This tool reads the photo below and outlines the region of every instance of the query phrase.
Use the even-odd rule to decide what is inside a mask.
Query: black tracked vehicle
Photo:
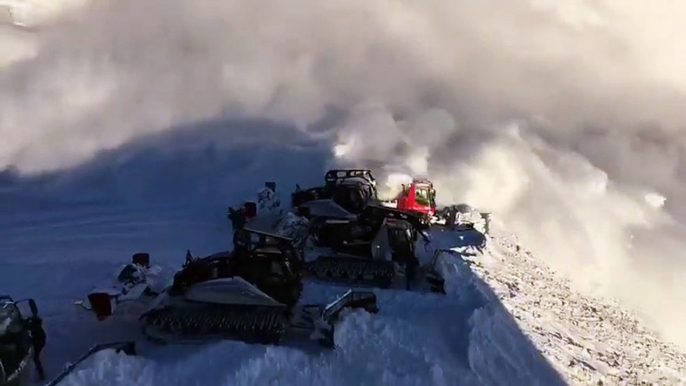
[[[441,275],[430,265],[422,267],[417,256],[415,246],[420,235],[427,241],[423,231],[429,228],[429,224],[425,217],[415,213],[377,205],[368,205],[357,215],[328,216],[322,215],[310,216],[310,236],[315,247],[323,251],[317,258],[305,263],[305,271],[311,276],[329,281],[367,284],[383,288],[390,288],[400,272],[405,276],[405,287],[409,290],[418,283],[424,283],[430,292],[444,293],[444,281]]]
[[[160,293],[142,292],[140,297],[153,297],[146,302],[147,308],[138,318],[143,327],[144,335],[152,341],[164,344],[202,342],[210,340],[231,339],[251,343],[278,344],[304,335],[326,347],[334,347],[333,332],[335,323],[343,308],[361,308],[373,313],[378,311],[376,297],[372,292],[350,290],[329,304],[301,304],[300,299],[302,287],[300,254],[293,245],[293,240],[276,234],[245,228],[234,231],[234,251],[216,253],[203,258],[194,258],[188,250],[185,264],[174,276],[172,284]],[[91,304],[90,309],[96,310],[103,307]],[[109,303],[111,295],[106,293]]]
[[[17,301],[3,294],[0,298],[0,386],[20,386],[28,384],[30,365],[32,361],[40,377],[44,378],[43,368],[40,359],[40,353],[46,342],[46,336],[42,326],[42,320],[39,316],[36,302],[32,299]],[[25,318],[18,305],[24,301],[28,302],[31,315]]]
[[[361,213],[367,205],[378,201],[378,197],[376,183],[376,181],[370,169],[333,169],[326,172],[324,186],[305,189],[296,186],[296,190],[291,196],[291,204],[295,209],[308,202],[318,200],[331,200],[339,205],[347,211],[354,214]]]

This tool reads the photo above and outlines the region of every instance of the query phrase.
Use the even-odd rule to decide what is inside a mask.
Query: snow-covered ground
[[[618,307],[578,295],[496,226],[484,250],[478,251],[479,235],[436,231],[430,248],[419,250],[428,255],[436,248],[457,250],[442,255],[440,267],[447,280],[447,295],[412,293],[399,290],[376,290],[380,312],[374,316],[359,310],[348,315],[337,326],[335,339],[340,348],[332,352],[252,345],[229,341],[197,346],[158,346],[141,341],[137,358],[103,351],[82,365],[63,385],[220,385],[249,384],[356,385],[514,385],[596,384],[600,378],[607,384],[633,384],[639,379],[667,385],[686,382],[685,357],[640,328],[638,322]],[[4,249],[0,261],[0,291],[18,298],[33,297],[37,299],[49,339],[43,358],[50,378],[97,342],[141,338],[135,324],[118,325],[112,320],[97,322],[93,316],[73,304],[94,286],[110,278],[137,251],[149,251],[153,262],[169,270],[179,269],[188,248],[195,255],[204,255],[231,248],[231,236],[225,208],[255,194],[265,180],[275,180],[281,197],[286,199],[297,182],[306,187],[322,182],[327,148],[286,131],[289,141],[264,142],[264,123],[256,133],[248,122],[196,125],[192,131],[181,130],[150,138],[101,154],[97,159],[74,169],[30,178],[19,177],[10,170],[0,175],[0,244]],[[308,283],[304,296],[310,301],[327,302],[343,292],[347,287]],[[228,124],[243,126],[242,135],[230,145],[216,146]]]
[[[495,297],[479,293],[485,289],[467,267],[447,255],[446,268],[450,266],[448,296],[408,293],[403,291],[377,290],[380,313],[374,316],[361,311],[349,314],[337,328],[336,338],[339,348],[334,352],[304,352],[291,348],[252,346],[237,342],[224,342],[191,348],[157,347],[142,343],[139,347],[140,358],[132,358],[106,351],[96,356],[64,383],[69,384],[195,384],[265,384],[278,381],[284,384],[383,384],[404,385],[427,384],[509,384],[514,378],[524,383],[561,384],[553,370],[505,311]],[[13,292],[25,292],[38,298],[49,334],[49,346],[45,353],[48,370],[54,374],[64,363],[98,341],[136,337],[138,330],[133,326],[120,327],[107,322],[97,323],[92,317],[72,305],[70,301],[86,293],[91,285],[111,275],[114,267],[127,260],[130,254],[142,248],[151,251],[153,259],[159,263],[179,266],[185,246],[200,254],[228,248],[228,224],[213,223],[212,219],[223,220],[220,215],[207,213],[205,222],[198,213],[159,211],[128,213],[110,208],[92,208],[42,211],[42,215],[17,217],[4,228],[2,239],[10,256],[24,256],[12,260],[7,271],[3,270],[3,283],[13,283]],[[307,285],[305,298],[326,302],[346,288],[318,284]],[[497,323],[472,326],[471,319],[484,312]],[[457,246],[445,234],[435,241],[442,246]],[[11,280],[27,276],[31,282]],[[517,352],[517,360],[513,362],[510,355]],[[493,343],[504,347],[495,350]]]
[[[454,250],[441,254],[440,267],[447,280],[447,295],[413,293],[399,290],[376,290],[380,312],[374,316],[363,311],[350,312],[338,325],[335,338],[339,347],[333,352],[253,345],[228,341],[196,346],[159,346],[140,341],[136,358],[104,350],[81,365],[62,385],[228,385],[241,384],[360,385],[488,385],[625,384],[678,384],[686,382],[686,357],[641,327],[637,320],[616,305],[582,296],[573,291],[497,226],[484,249],[479,249],[479,234],[434,230],[430,249],[421,252],[429,255],[434,248]],[[87,199],[39,194],[51,185],[41,181],[39,191],[7,177],[0,212],[3,255],[0,276],[1,290],[17,297],[31,296],[37,298],[49,337],[44,357],[49,377],[55,376],[65,364],[98,342],[140,338],[136,325],[116,325],[113,321],[96,322],[95,318],[72,304],[94,285],[112,276],[119,265],[127,261],[132,253],[143,250],[151,252],[153,262],[172,269],[180,266],[188,247],[198,256],[230,248],[230,228],[221,206],[199,204],[177,199],[144,205],[124,200],[105,201],[90,194]],[[343,292],[346,287],[309,283],[304,291],[306,299],[324,302]],[[131,160],[117,171],[122,178],[145,166]],[[208,155],[196,157],[196,167],[207,163]],[[168,168],[177,163],[168,160],[163,163]],[[191,174],[178,173],[175,177],[183,179]]]
[[[518,243],[516,236],[496,228],[492,241],[483,254],[466,258],[472,270],[494,293],[540,351],[566,379],[571,384],[635,385],[640,384],[667,385],[686,384],[686,355],[673,345],[665,343],[642,325],[636,315],[622,307],[618,302],[585,296],[573,290],[565,280],[559,279],[555,273]]]

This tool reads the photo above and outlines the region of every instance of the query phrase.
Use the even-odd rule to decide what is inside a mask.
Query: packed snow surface
[[[78,367],[62,384],[69,385],[186,385],[283,384],[320,385],[525,385],[590,384],[634,384],[643,381],[658,385],[686,383],[686,357],[645,330],[632,315],[613,304],[581,296],[520,246],[513,237],[497,229],[484,245],[480,232],[433,230],[431,243],[419,251],[425,258],[438,248],[443,250],[438,264],[447,281],[447,295],[376,289],[380,311],[376,316],[362,311],[349,312],[337,326],[335,337],[338,347],[335,351],[254,345],[230,341],[188,346],[158,346],[141,340],[136,358],[103,350]],[[92,286],[109,279],[137,250],[150,250],[153,262],[173,271],[182,263],[186,246],[199,255],[229,248],[229,222],[215,212],[143,209],[135,212],[112,206],[89,205],[53,209],[34,203],[36,209],[23,211],[21,216],[3,207],[4,222],[0,236],[6,254],[17,258],[6,260],[0,273],[4,291],[37,297],[49,338],[44,360],[49,374],[54,375],[66,364],[97,342],[140,337],[135,324],[116,324],[112,321],[97,322],[93,316],[72,305],[72,301],[83,297]],[[344,292],[347,287],[308,282],[304,296],[308,301],[327,302]]]

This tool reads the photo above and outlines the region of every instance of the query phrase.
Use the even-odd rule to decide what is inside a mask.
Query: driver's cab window
[[[426,188],[421,188],[417,187],[415,190],[415,201],[420,204],[425,205],[429,205],[430,203],[430,197],[429,190]]]

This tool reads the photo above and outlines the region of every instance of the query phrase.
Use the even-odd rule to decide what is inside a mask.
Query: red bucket
[[[244,205],[244,213],[246,218],[252,218],[256,216],[257,212],[257,203],[253,202],[246,202]]]
[[[111,296],[107,293],[92,293],[88,295],[88,299],[92,309],[95,313],[98,320],[100,321],[112,315],[113,311],[113,306]]]
[[[150,257],[148,253],[137,253],[132,256],[132,260],[133,264],[137,265],[144,268],[149,268],[150,261]]]

